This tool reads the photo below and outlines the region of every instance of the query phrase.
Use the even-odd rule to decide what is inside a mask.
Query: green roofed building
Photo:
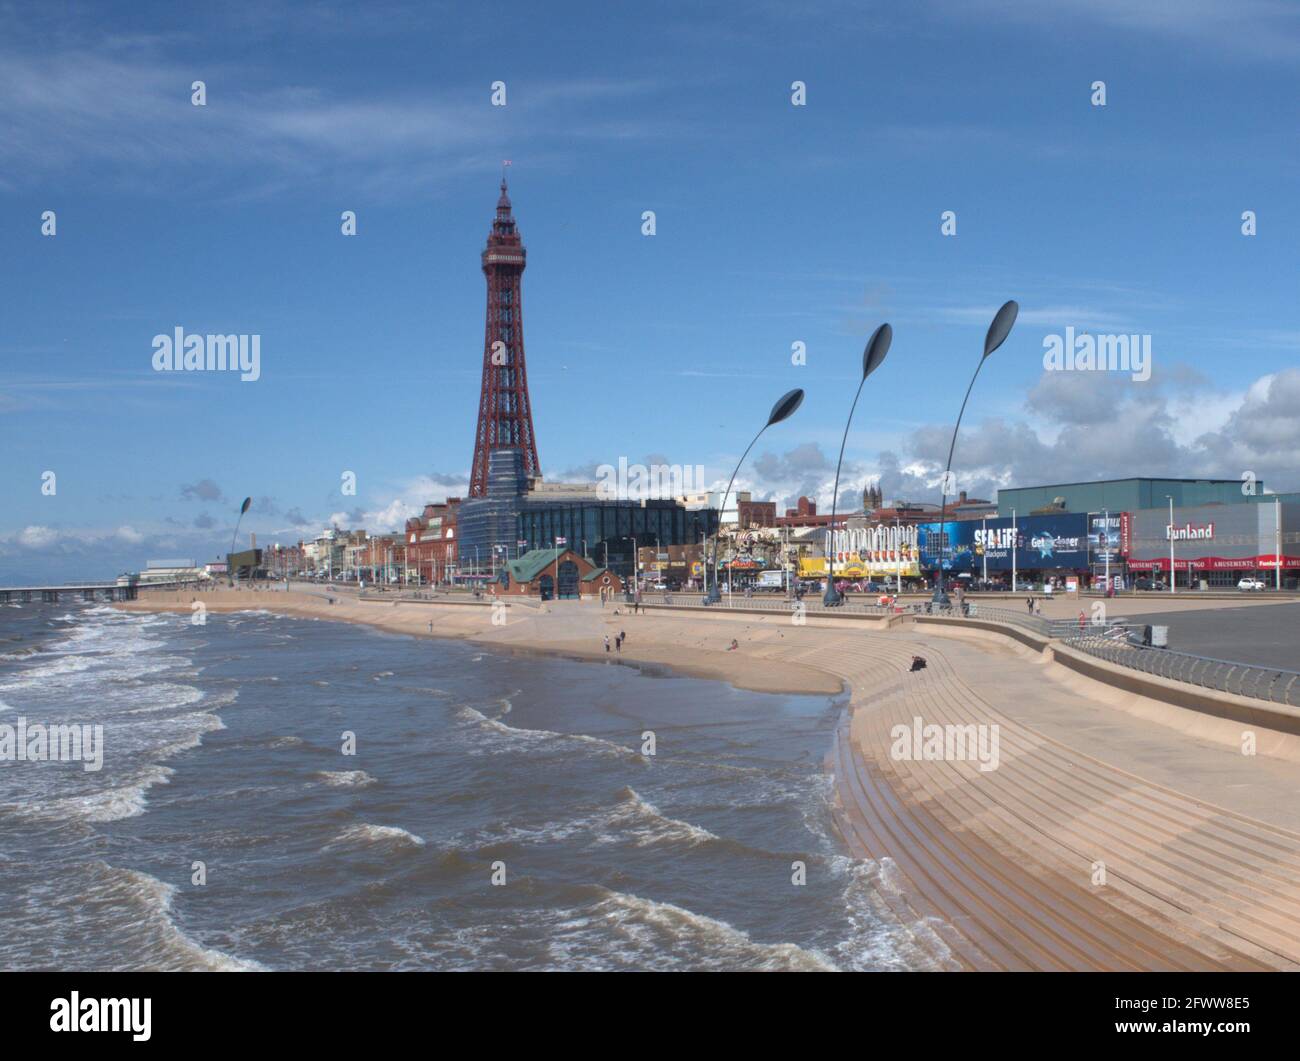
[[[543,600],[558,599],[576,599],[582,595],[597,596],[601,591],[620,592],[623,584],[618,576],[605,568],[597,566],[569,548],[554,549],[533,549],[506,563],[499,572],[495,590],[504,595],[522,595],[538,597]]]

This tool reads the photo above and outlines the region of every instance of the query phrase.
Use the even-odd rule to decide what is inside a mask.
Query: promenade
[[[254,608],[368,624],[417,636],[461,637],[505,648],[608,660],[602,638],[627,631],[620,662],[663,665],[755,689],[818,693],[849,689],[849,705],[828,760],[838,792],[837,822],[851,853],[878,864],[878,899],[939,965],[956,969],[1300,969],[1300,764],[1267,754],[1243,755],[1235,739],[1241,728],[1086,679],[999,634],[908,623],[887,629],[878,621],[811,618],[801,627],[778,615],[655,611],[632,616],[622,604],[512,602],[504,625],[493,626],[488,605],[377,602],[317,591],[243,591],[206,592],[199,597],[211,613]],[[894,726],[911,727],[918,718],[926,725],[997,727],[999,754],[996,770],[967,759],[900,759],[891,753]],[[191,610],[190,594],[157,593],[119,606],[126,610]],[[926,657],[925,670],[908,670],[915,654]]]

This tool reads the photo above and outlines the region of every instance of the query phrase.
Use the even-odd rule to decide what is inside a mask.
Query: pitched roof
[[[513,560],[508,561],[508,567],[513,581],[524,583],[531,582],[549,566],[555,565],[557,558],[556,549],[534,549]],[[564,549],[559,552],[559,557],[563,557],[572,550]]]

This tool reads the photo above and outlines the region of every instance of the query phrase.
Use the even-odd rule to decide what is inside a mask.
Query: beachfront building
[[[457,511],[461,503],[461,498],[449,498],[443,502],[426,504],[421,515],[406,520],[404,532],[406,546],[405,557],[406,569],[405,582],[420,585],[438,585],[450,581],[456,569],[457,557]]]
[[[144,571],[139,573],[138,582],[141,586],[155,583],[198,580],[201,576],[201,568],[191,559],[167,559],[165,560],[148,560]]]
[[[1295,588],[1300,578],[1300,502],[1284,502],[1279,494],[1264,498],[1272,503],[1174,506],[1172,523],[1167,505],[1121,514],[1122,530],[1119,543],[1125,567],[1132,577],[1158,577],[1167,581],[1172,570],[1176,588],[1235,587],[1242,578],[1256,578],[1270,588]]]
[[[460,580],[489,582],[506,562],[534,549],[566,547],[625,578],[632,578],[638,547],[699,544],[717,528],[717,510],[709,508],[689,508],[677,498],[622,499],[605,497],[594,483],[548,483],[525,475],[522,454],[516,449],[502,449],[490,454],[487,496],[463,500],[458,511]]]
[[[276,542],[264,550],[264,565],[269,575],[275,578],[285,578],[298,575],[306,569],[305,545],[301,542],[285,545]]]
[[[834,558],[835,577],[851,580],[871,579],[890,582],[919,579],[921,573],[917,548],[917,528],[915,524],[891,523],[873,523],[855,518],[845,528],[831,531],[826,556],[805,558],[800,566],[800,574],[807,578],[824,577],[828,570],[827,555]]]
[[[948,577],[975,582],[994,582],[1010,584],[1011,579],[1039,582],[1050,581],[1077,588],[1087,583],[1091,564],[1086,513],[1057,513],[1049,514],[926,522],[915,527],[921,571],[933,578],[941,567]]]
[[[530,550],[515,558],[504,562],[490,585],[494,593],[504,596],[527,596],[545,600],[599,596],[603,592],[611,595],[622,591],[622,581],[615,573],[595,564],[571,548]]]
[[[1054,484],[1031,487],[1002,488],[998,492],[998,515],[1027,514],[1040,510],[1076,513],[1136,511],[1167,506],[1170,497],[1175,506],[1190,506],[1257,502],[1273,496],[1264,494],[1263,480],[1221,479],[1135,478]],[[1285,500],[1300,500],[1299,496]]]

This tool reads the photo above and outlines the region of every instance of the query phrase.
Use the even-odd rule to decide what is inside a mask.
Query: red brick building
[[[446,502],[426,504],[421,515],[407,520],[404,532],[407,565],[410,570],[409,581],[432,585],[449,581],[457,568],[457,527],[456,514],[461,498],[449,498]]]
[[[738,523],[741,529],[748,529],[752,527],[772,527],[776,525],[776,501],[753,501],[748,493],[739,495],[737,503],[737,511]]]
[[[818,515],[816,500],[802,496],[798,500],[796,508],[786,510],[785,515],[774,520],[774,525],[780,527],[802,528],[817,527],[829,527],[833,521],[830,513]],[[845,526],[848,515],[857,515],[857,513],[842,513],[836,513],[834,520],[835,527],[840,528]]]

